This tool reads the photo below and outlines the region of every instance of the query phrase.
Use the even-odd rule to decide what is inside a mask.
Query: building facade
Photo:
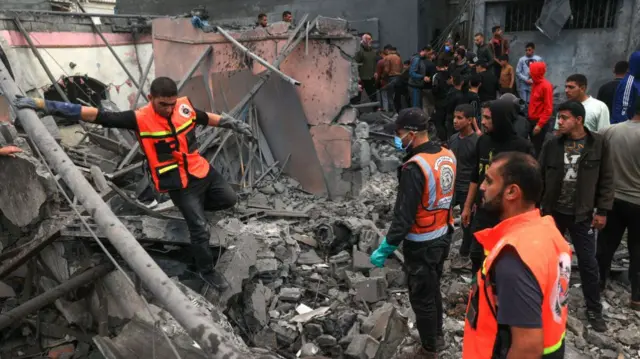
[[[496,25],[501,25],[511,43],[510,62],[515,66],[519,58],[523,56],[526,44],[532,42],[536,44],[536,53],[544,59],[548,67],[547,78],[553,83],[556,103],[564,99],[564,81],[570,74],[579,73],[586,75],[589,81],[589,94],[595,95],[599,87],[613,77],[613,67],[619,60],[628,60],[629,55],[640,46],[640,0],[552,0],[546,4],[568,2],[571,9],[571,15],[558,35],[551,39],[543,34],[535,25],[543,10],[545,0],[513,1],[476,0],[473,12],[473,32],[481,32],[491,38],[491,28]],[[544,27],[546,23],[542,22],[538,24]]]

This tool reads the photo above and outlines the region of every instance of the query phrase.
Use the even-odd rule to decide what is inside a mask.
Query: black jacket
[[[477,160],[476,160],[478,171],[473,171],[470,182],[478,184],[475,201],[477,208],[474,218],[473,230],[477,231],[495,226],[499,223],[499,219],[498,214],[486,211],[481,207],[483,193],[479,187],[484,180],[486,172],[490,164],[493,157],[500,153],[513,151],[525,153],[535,156],[535,152],[531,142],[520,137],[515,134],[513,126],[515,112],[511,103],[504,101],[493,101],[490,106],[491,113],[492,117],[493,129],[490,133],[483,135],[478,139],[476,148]]]
[[[584,149],[578,161],[578,179],[576,183],[576,202],[574,206],[577,223],[590,217],[593,210],[596,207],[601,215],[612,209],[615,189],[614,184],[614,172],[612,164],[612,159],[608,143],[600,134],[588,131],[585,127],[587,138]],[[539,159],[545,185],[541,205],[544,214],[550,214],[554,209],[559,198],[563,179],[565,175],[564,164],[564,136],[556,136],[545,143],[541,152]]]
[[[398,246],[405,239],[414,223],[419,205],[423,195],[426,180],[419,166],[414,163],[409,163],[398,168],[398,174],[399,184],[392,222],[386,237],[388,244]],[[441,146],[431,141],[410,150],[402,161],[405,163],[417,153],[426,153],[435,154],[442,150]]]
[[[478,140],[476,149],[478,170],[473,172],[471,182],[480,185],[484,180],[485,174],[490,164],[493,157],[499,153],[513,151],[527,153],[533,156],[535,155],[532,143],[516,135],[513,126],[515,112],[511,103],[504,101],[495,101],[491,103],[490,108],[492,117],[493,129],[490,133],[481,136]],[[481,191],[479,189],[476,199],[476,203],[480,205],[482,197]]]

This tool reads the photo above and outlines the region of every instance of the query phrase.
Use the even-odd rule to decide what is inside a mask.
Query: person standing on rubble
[[[431,78],[436,71],[435,66],[432,67],[433,63],[429,59],[433,50],[430,46],[423,47],[419,53],[411,59],[409,74],[409,84],[411,100],[411,107],[420,108],[427,112],[427,106],[431,106],[425,90],[428,82],[431,82]],[[431,85],[429,85],[429,93],[431,90]]]
[[[629,262],[628,277],[631,284],[631,297],[629,305],[634,311],[640,311],[640,220],[640,152],[640,99],[636,98],[635,103],[635,116],[631,119],[604,129],[600,131],[605,140],[609,143],[614,173],[615,193],[613,207],[607,217],[607,224],[601,233],[598,242],[597,260],[600,270],[600,289],[604,291],[610,272],[612,260],[623,238],[625,231],[627,231],[627,247],[630,258]]]
[[[558,108],[559,135],[546,142],[539,157],[544,183],[544,191],[541,203],[541,209],[544,214],[552,215],[561,233],[568,231],[577,256],[583,293],[587,309],[587,319],[595,331],[605,332],[607,328],[602,312],[601,296],[599,290],[599,268],[596,257],[597,231],[602,230],[607,223],[607,213],[612,210],[615,192],[614,181],[614,172],[609,144],[601,135],[590,130],[584,122],[588,115],[584,105],[574,99],[561,104]],[[602,104],[607,112],[606,105]]]
[[[481,269],[473,274],[476,278],[470,295],[466,313],[462,359],[514,358],[521,359],[564,359],[566,325],[568,317],[568,295],[571,270],[571,249],[549,215],[542,218],[536,204],[544,187],[540,167],[532,156],[516,152],[504,152],[496,156],[486,172],[480,189],[484,192],[482,207],[499,218],[501,222],[493,228],[486,229],[475,234],[478,240],[489,253]]]
[[[150,174],[157,191],[168,193],[175,206],[180,210],[188,226],[191,238],[190,253],[194,261],[196,270],[206,284],[210,285],[221,291],[227,287],[226,280],[213,269],[214,260],[209,244],[210,235],[205,210],[216,211],[231,208],[236,204],[237,196],[232,188],[198,151],[195,129],[196,125],[211,126],[230,129],[247,136],[252,137],[250,126],[225,114],[221,115],[205,112],[195,109],[187,97],[178,97],[177,85],[171,78],[158,77],[150,85],[149,104],[135,111],[105,112],[93,107],[82,106],[77,104],[22,97],[15,99],[16,108],[28,108],[57,116],[98,124],[106,128],[120,128],[135,131],[142,150],[146,157]]]
[[[455,155],[458,164],[456,177],[454,202],[453,206],[459,205],[460,209],[463,210],[467,195],[472,172],[476,171],[476,145],[480,135],[475,130],[474,125],[476,121],[476,112],[474,106],[470,104],[461,104],[456,107],[454,113],[453,125],[456,133],[451,136],[448,142],[449,147]],[[469,256],[472,238],[472,234],[469,226],[463,226],[463,238],[458,257],[452,262],[451,267],[455,269],[471,268],[471,263]]]
[[[429,359],[437,358],[437,352],[445,347],[443,328],[443,310],[440,283],[444,262],[448,255],[453,227],[453,217],[451,212],[456,176],[456,159],[452,152],[430,140],[428,133],[428,117],[422,109],[410,108],[401,111],[395,123],[395,144],[397,148],[407,152],[403,165],[398,169],[399,185],[392,224],[386,236],[370,258],[372,264],[382,268],[386,259],[402,242],[408,279],[410,301],[416,316],[416,322],[422,343],[414,353],[409,353],[406,358]]]
[[[484,180],[486,172],[494,157],[499,153],[513,151],[534,155],[534,150],[530,142],[516,135],[513,126],[515,112],[510,101],[496,100],[482,105],[482,125],[486,133],[478,138],[476,152],[476,170],[472,172],[467,196],[461,218],[463,226],[471,226],[471,232],[475,233],[481,230],[492,227],[498,224],[500,219],[495,212],[488,211],[481,206],[483,195],[479,187]],[[485,254],[485,250],[478,242],[476,238],[472,238],[472,242],[469,256],[472,262],[472,273],[476,272],[481,267]],[[471,221],[473,211],[473,223]]]
[[[358,66],[360,82],[370,101],[375,101],[376,85],[375,76],[377,60],[376,59],[377,55],[375,50],[372,46],[372,36],[368,32],[362,35],[360,50],[355,54],[355,60]]]

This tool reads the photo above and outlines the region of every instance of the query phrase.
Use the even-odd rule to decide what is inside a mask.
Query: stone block
[[[391,358],[398,348],[408,335],[408,331],[407,320],[401,316],[395,308],[392,308],[391,312],[389,315],[388,319],[383,321],[384,327],[383,329],[384,333],[375,357],[377,359],[382,359]],[[377,328],[379,323],[377,323],[375,328]]]
[[[247,324],[251,330],[251,332],[256,332],[268,324],[267,306],[268,294],[269,289],[259,283],[247,286],[243,292],[244,310],[244,317]]]
[[[380,344],[377,340],[366,334],[362,334],[355,336],[347,348],[345,352],[345,357],[349,359],[371,359],[375,358],[376,353]]]
[[[348,24],[346,20],[338,18],[332,18],[319,16],[317,20],[316,25],[316,30],[320,33],[324,35],[341,36],[339,35],[347,36],[349,35]]]
[[[353,260],[353,271],[363,271],[368,270],[375,267],[371,263],[370,256],[366,253],[359,251],[355,245],[354,247],[352,256]]]
[[[352,149],[351,165],[351,169],[355,170],[360,169],[368,169],[369,165],[371,162],[371,151],[369,143],[365,139],[361,139],[353,142]]]
[[[256,264],[259,245],[254,236],[246,233],[239,236],[233,246],[228,249],[222,255],[216,266],[216,270],[224,277],[229,284],[229,286],[220,296],[219,300],[224,306],[232,296],[242,291],[242,282],[250,277],[250,268]]]
[[[337,340],[336,338],[332,336],[327,334],[324,334],[316,338],[316,342],[320,348],[327,348],[335,346],[337,344]]]
[[[289,325],[285,322],[279,322],[277,323],[271,323],[270,328],[275,332],[278,343],[283,346],[289,346],[295,342],[299,335],[297,331],[294,326]]]
[[[322,325],[315,323],[308,323],[304,325],[304,333],[306,336],[308,340],[313,340],[319,337],[323,334],[323,329]]]
[[[292,302],[296,302],[300,300],[302,295],[302,289],[296,288],[282,288],[279,294],[279,296],[280,300],[285,301]]]
[[[356,299],[365,301],[369,303],[374,303],[387,298],[387,283],[385,277],[375,277],[360,281],[355,283],[354,287],[356,291]]]
[[[316,251],[312,249],[313,250],[300,254],[297,260],[297,263],[301,265],[312,265],[319,264],[325,262],[319,256],[316,252]]]
[[[370,134],[370,128],[368,123],[362,121],[358,121],[356,125],[354,132],[355,137],[359,140],[364,139],[368,139]]]

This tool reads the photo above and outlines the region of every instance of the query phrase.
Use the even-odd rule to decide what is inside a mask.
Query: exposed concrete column
[[[191,303],[187,297],[153,260],[106,204],[47,130],[34,111],[30,109],[23,109],[18,111],[19,120],[29,137],[41,151],[52,168],[64,181],[87,211],[91,214],[98,226],[129,266],[142,280],[146,286],[162,304],[185,329],[192,339],[196,341],[205,353],[216,358],[236,359],[246,355],[246,348],[241,348],[225,339],[228,334],[216,323],[212,322],[209,316]],[[17,94],[22,94],[16,83],[12,80],[6,67],[0,61],[0,88],[8,101],[13,102]]]
[[[479,32],[485,34],[486,10],[486,4],[485,0],[476,0],[473,17],[473,32],[472,36]],[[473,41],[473,38],[470,39]]]

